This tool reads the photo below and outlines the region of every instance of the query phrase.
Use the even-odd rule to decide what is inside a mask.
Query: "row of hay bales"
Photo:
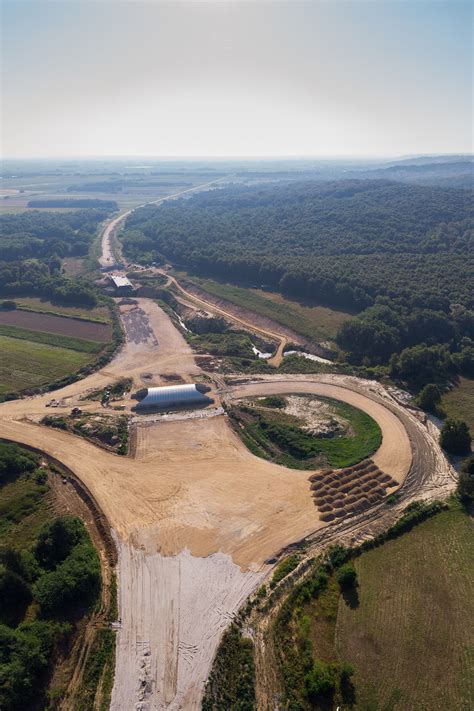
[[[321,514],[321,520],[328,522],[358,513],[381,500],[387,493],[387,489],[398,486],[397,482],[390,476],[381,471],[373,461],[368,458],[357,464],[340,470],[326,469],[316,472],[309,477],[314,502]]]

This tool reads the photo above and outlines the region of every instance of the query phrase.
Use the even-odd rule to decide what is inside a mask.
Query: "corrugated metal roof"
[[[210,400],[197,388],[204,387],[194,384],[186,384],[173,386],[153,387],[147,389],[147,394],[137,405],[138,408],[154,406],[166,406],[176,404],[181,404],[195,402],[207,403]]]

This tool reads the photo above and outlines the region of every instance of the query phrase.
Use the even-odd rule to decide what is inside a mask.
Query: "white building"
[[[211,398],[207,397],[204,393],[210,390],[208,386],[201,384],[186,384],[180,385],[157,387],[151,387],[137,394],[140,399],[138,403],[135,407],[136,410],[155,409],[171,409],[188,405],[191,406],[204,406],[212,402]],[[139,397],[143,394],[143,397]]]

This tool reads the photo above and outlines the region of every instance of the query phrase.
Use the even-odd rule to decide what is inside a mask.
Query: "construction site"
[[[115,711],[127,709],[198,709],[221,635],[246,600],[271,573],[278,560],[301,542],[308,556],[335,541],[356,543],[389,526],[410,501],[442,498],[455,488],[455,475],[439,447],[436,427],[416,408],[406,405],[396,392],[387,390],[380,383],[340,374],[298,375],[272,374],[226,378],[217,372],[207,372],[170,316],[152,298],[117,299],[126,343],[106,367],[54,393],[55,414],[68,414],[76,408],[87,414],[104,412],[101,403],[86,396],[108,388],[124,378],[131,380],[130,390],[121,394],[107,410],[107,415],[129,418],[130,450],[127,456],[120,456],[68,431],[53,430],[40,424],[52,399],[49,393],[0,404],[1,437],[37,449],[63,465],[99,511],[115,548],[119,606],[115,678],[110,707]],[[363,411],[381,428],[381,445],[360,462],[340,469],[328,466],[315,471],[295,470],[253,455],[230,425],[227,409],[239,399],[297,394],[333,399]],[[274,364],[280,362],[288,337],[240,319],[238,325],[275,343]],[[235,323],[235,316],[180,289],[180,299]],[[121,220],[117,217],[104,231],[103,265],[111,260],[109,237]],[[392,508],[384,505],[387,494],[399,494]]]

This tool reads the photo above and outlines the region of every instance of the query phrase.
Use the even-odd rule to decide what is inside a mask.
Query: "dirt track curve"
[[[45,407],[52,397],[59,403],[55,413],[68,412],[74,405],[91,411],[104,412],[97,402],[80,400],[87,390],[102,387],[124,376],[133,378],[134,388],[169,383],[172,378],[190,383],[206,376],[196,364],[189,346],[164,312],[150,299],[137,299],[135,304],[119,305],[127,336],[125,346],[105,369],[54,393],[0,404],[0,430],[4,438],[38,448],[67,465],[84,484],[109,523],[118,551],[119,602],[121,623],[117,638],[116,674],[111,707],[114,711],[164,709],[199,709],[204,684],[222,632],[240,606],[270,570],[265,561],[302,537],[317,544],[320,539],[342,536],[353,528],[355,537],[381,519],[380,506],[337,526],[321,524],[311,495],[307,472],[290,470],[253,456],[232,431],[224,414],[212,417],[142,418],[136,426],[134,456],[118,457],[74,435],[38,425],[40,418],[51,411]],[[409,496],[434,496],[452,489],[451,472],[432,434],[413,411],[406,409],[378,384],[343,376],[266,376],[259,380],[212,390],[218,405],[222,397],[229,398],[273,392],[307,392],[339,398],[368,412],[381,425],[383,442],[374,458],[382,469],[396,479]],[[129,412],[133,401],[127,399],[122,404]]]

